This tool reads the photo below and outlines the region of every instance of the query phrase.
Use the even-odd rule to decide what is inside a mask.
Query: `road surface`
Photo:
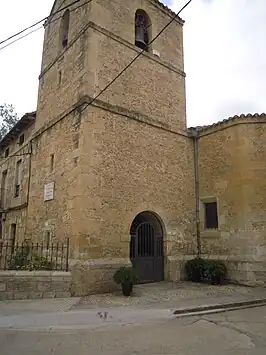
[[[113,355],[131,355],[135,354],[148,355],[162,354],[167,355],[204,355],[208,354],[223,355],[266,355],[266,306],[222,313],[181,318],[176,318],[161,311],[153,310],[142,314],[142,317],[136,315],[130,320],[130,312],[125,310],[124,319],[122,314],[118,322],[118,318],[110,319],[110,314],[101,313],[97,314],[97,322],[91,313],[85,310],[77,312],[61,312],[58,316],[55,312],[52,319],[50,314],[37,314],[31,320],[31,315],[27,314],[4,316],[0,317],[0,333],[1,355],[12,355],[16,354],[23,355],[46,355],[50,354],[63,355],[96,355],[100,354]],[[51,320],[53,324],[50,328],[47,324]],[[57,324],[54,319],[61,319]],[[153,317],[150,312],[154,312]]]

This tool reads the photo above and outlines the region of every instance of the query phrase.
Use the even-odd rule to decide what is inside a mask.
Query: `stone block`
[[[10,293],[10,291],[8,292],[0,292],[0,301],[8,300],[12,300],[14,299],[14,295],[12,291]]]
[[[0,292],[0,301],[2,301],[6,300],[6,293],[4,292]]]
[[[29,292],[28,295],[28,299],[42,299],[43,297],[43,292]]]
[[[13,279],[11,277],[10,279],[6,279],[6,291],[13,291],[14,289],[13,283]]]
[[[55,294],[55,298],[66,298],[71,297],[71,293],[68,291],[69,292],[65,291],[56,291]]]
[[[51,273],[52,280],[55,279],[60,278],[60,280],[68,279],[71,278],[71,272],[59,271],[55,271]]]
[[[6,284],[4,283],[0,283],[0,292],[6,291]]]
[[[11,286],[14,292],[20,291],[24,292],[26,290],[29,292],[38,290],[37,289],[37,287],[36,282],[35,282],[33,277],[29,278],[15,278],[14,276],[13,281],[12,286]]]
[[[70,282],[63,281],[61,282],[55,282],[51,283],[51,289],[57,291],[57,290],[60,291],[64,291],[68,292],[70,288]]]
[[[13,299],[16,300],[21,300],[28,299],[28,293],[27,291],[23,292],[18,291],[14,291],[13,295]]]
[[[43,276],[39,275],[35,275],[37,276],[34,276],[34,280],[36,283],[43,282],[48,283],[46,282],[51,282],[51,275]]]
[[[52,279],[52,272],[33,272],[31,273],[23,271],[23,272],[16,271],[11,273],[10,272],[4,273],[2,279],[6,280],[0,283],[0,287],[1,299],[9,299],[10,297],[16,299],[25,299],[29,298],[33,299],[40,298],[55,298],[57,291],[59,296],[60,294],[65,295],[60,297],[66,297],[70,296],[70,290],[71,282],[70,273],[53,273],[54,275],[53,282]]]
[[[37,282],[37,290],[43,292],[52,291],[53,289],[51,281],[49,283],[49,281],[47,282]]]
[[[38,277],[38,278],[40,277],[46,279],[52,278],[50,277],[54,274],[53,273],[52,271],[45,271],[35,270],[37,271],[33,271],[34,275],[34,277]]]
[[[52,282],[56,282],[60,281],[60,282],[64,281],[66,282],[70,282],[72,278],[72,277],[71,273],[70,275],[53,275],[51,279]]]
[[[44,300],[46,298],[55,298],[56,294],[56,291],[51,291],[47,292],[43,292],[43,296]]]

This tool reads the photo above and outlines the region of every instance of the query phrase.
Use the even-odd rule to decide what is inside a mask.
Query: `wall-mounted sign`
[[[44,187],[44,201],[53,200],[54,198],[54,182],[50,182],[52,183],[45,184]]]

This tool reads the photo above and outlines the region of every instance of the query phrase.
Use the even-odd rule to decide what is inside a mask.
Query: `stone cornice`
[[[64,51],[57,55],[55,59],[43,69],[39,76],[40,80],[44,75],[60,58],[64,56],[64,55],[73,45],[80,37],[83,34],[90,28],[91,28],[98,32],[103,34],[117,42],[124,45],[129,48],[133,50],[138,54],[141,50],[133,44],[117,35],[111,32],[91,21],[90,21],[81,29],[75,37],[69,44]],[[147,57],[152,60],[156,61],[158,63],[184,77],[186,77],[185,72],[175,67],[175,66],[148,52],[142,52],[142,55]]]
[[[151,3],[161,10],[167,13],[172,17],[177,16],[176,20],[181,24],[183,25],[184,24],[184,20],[183,20],[173,11],[168,7],[158,0],[149,0],[150,4]],[[51,17],[53,13],[54,12],[56,3],[57,1],[55,0],[52,7],[50,14]],[[60,8],[62,4],[58,7]]]
[[[157,0],[149,0],[150,4],[151,3],[158,8],[172,17],[176,17],[176,21],[183,25],[185,21],[178,16],[177,15],[177,14],[168,7],[161,2]]]
[[[149,52],[143,51],[130,42],[115,34],[109,31],[93,22],[92,21],[90,27],[99,32],[103,34],[117,42],[124,45],[133,50],[137,53],[142,52],[142,55],[147,57],[151,59],[173,71],[179,74],[184,77],[186,76],[184,72],[168,62],[161,59],[160,57],[156,56]]]
[[[243,124],[265,124],[266,122],[266,116],[265,112],[260,114],[256,113],[254,114],[246,114],[237,115],[210,125],[201,126],[193,127],[188,128],[187,133],[188,131],[189,136],[195,136],[195,134],[200,137],[208,135],[224,129],[226,129],[233,126]]]
[[[80,107],[82,111],[82,106],[91,105],[113,113],[119,115],[123,116],[126,118],[130,119],[153,126],[153,127],[161,129],[177,135],[182,135],[180,136],[188,137],[187,131],[177,130],[172,130],[169,125],[160,121],[143,114],[139,112],[130,110],[120,106],[111,104],[107,102],[98,99],[94,100],[93,98],[86,95],[80,99],[80,100],[76,105],[77,111]]]
[[[131,119],[143,123],[179,136],[188,137],[189,135],[187,131],[179,130],[172,130],[169,125],[136,111],[132,111],[120,106],[111,104],[107,102],[98,99],[94,100],[91,96],[86,95],[81,97],[79,101],[71,107],[66,110],[60,115],[51,119],[50,121],[46,123],[36,131],[34,133],[31,140],[33,141],[41,135],[46,131],[61,121],[65,118],[76,112],[83,112],[89,105],[100,108],[118,115],[124,116],[127,119]]]

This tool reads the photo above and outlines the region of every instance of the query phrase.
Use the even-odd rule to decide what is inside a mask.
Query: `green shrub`
[[[187,275],[189,281],[196,282],[201,282],[204,277],[206,261],[203,259],[199,257],[197,257],[193,259],[186,262],[185,267]]]
[[[225,265],[222,261],[216,260],[207,260],[205,270],[205,277],[214,284],[222,284],[227,276],[227,269]]]
[[[36,270],[52,270],[53,268],[53,264],[44,257],[40,256],[34,256],[33,259],[28,262],[26,266],[27,270],[31,271]]]
[[[209,281],[213,284],[222,284],[227,276],[227,269],[225,265],[222,261],[216,260],[209,260],[203,259],[199,257],[194,258],[194,259],[187,261],[185,266],[187,275],[189,281],[200,282],[204,280]]]
[[[11,270],[27,270],[31,271],[36,270],[52,270],[53,266],[51,262],[46,259],[46,258],[41,256],[35,255],[30,256],[30,248],[26,246],[23,248],[15,253],[12,257],[8,265],[8,269]]]
[[[137,271],[134,268],[130,267],[123,266],[118,269],[115,272],[113,276],[114,281],[118,284],[123,284],[128,283],[133,284],[137,283],[139,279]]]
[[[9,262],[8,267],[8,269],[13,270],[17,270],[24,269],[28,262],[29,252],[30,251],[28,246],[26,246],[21,249],[15,252],[15,254],[14,254]]]

